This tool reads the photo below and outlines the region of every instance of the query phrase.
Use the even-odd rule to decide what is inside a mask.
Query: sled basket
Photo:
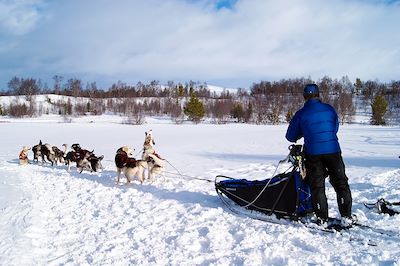
[[[301,178],[298,172],[291,172],[278,175],[270,179],[250,181],[245,179],[237,179],[220,175],[216,177],[215,187],[218,194],[225,204],[232,204],[225,199],[231,200],[238,205],[251,210],[255,210],[269,215],[273,213],[280,217],[284,216],[297,217],[301,217],[312,211],[311,199],[311,195],[309,187]],[[256,198],[262,191],[262,193],[256,200]],[[264,188],[268,183],[268,187]]]
[[[244,179],[238,179],[222,175],[215,176],[215,188],[222,201],[231,209],[232,203],[250,210],[255,210],[269,215],[273,213],[278,217],[286,217],[295,218],[300,217],[312,212],[311,192],[309,186],[301,177],[297,166],[294,164],[291,172],[279,174],[269,179],[251,181]]]

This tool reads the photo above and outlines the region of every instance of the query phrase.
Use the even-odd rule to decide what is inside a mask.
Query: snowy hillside
[[[277,225],[251,219],[231,213],[218,198],[213,183],[201,179],[213,180],[217,173],[251,179],[267,178],[273,174],[278,161],[286,156],[289,143],[284,139],[286,125],[275,126],[238,124],[222,125],[177,125],[154,119],[147,119],[147,124],[138,126],[122,125],[119,117],[109,116],[96,117],[90,124],[88,120],[77,120],[73,123],[59,123],[63,120],[56,116],[27,120],[4,120],[0,125],[3,138],[0,153],[0,265],[304,265],[308,264],[341,265],[395,265],[400,263],[400,217],[378,214],[362,206],[363,201],[375,201],[380,197],[395,201],[400,201],[400,161],[399,157],[400,127],[377,127],[357,125],[343,125],[339,134],[354,200],[353,211],[362,223],[397,232],[397,238],[376,234],[367,230],[355,229],[353,233],[333,234],[319,233],[297,225]],[[23,145],[35,146],[40,140],[60,147],[64,143],[76,143],[106,157],[103,161],[104,171],[99,173],[67,171],[65,166],[19,165],[17,157]],[[165,176],[147,180],[142,186],[136,179],[132,185],[115,184],[116,174],[114,164],[115,150],[124,145],[131,145],[140,155],[145,131],[151,129],[154,133],[157,153],[169,161]],[[338,216],[334,191],[327,181],[327,191],[331,216]],[[372,238],[376,246],[367,245]]]

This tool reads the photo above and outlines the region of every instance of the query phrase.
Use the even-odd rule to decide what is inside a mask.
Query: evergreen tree
[[[86,112],[91,112],[91,106],[90,102],[87,102],[86,107]]]
[[[388,106],[388,104],[387,102],[382,95],[377,95],[374,99],[373,103],[371,105],[372,109],[372,113],[371,124],[376,125],[385,125],[386,123],[384,116],[386,114]]]
[[[286,122],[290,122],[294,115],[293,109],[291,108],[290,107],[287,111],[285,118],[286,118]]]
[[[179,86],[177,88],[178,93],[178,97],[183,97],[185,93],[184,88],[180,83]]]
[[[3,116],[3,110],[1,104],[0,107],[0,116]]]
[[[190,120],[196,123],[199,123],[202,118],[204,117],[205,113],[204,107],[203,103],[199,101],[199,99],[194,95],[196,94],[192,93],[189,101],[184,108],[184,114],[188,116]]]
[[[356,78],[356,81],[354,85],[356,92],[357,95],[361,94],[362,88],[363,88],[363,84],[360,78]]]
[[[231,115],[232,117],[237,119],[237,122],[239,122],[243,121],[245,113],[245,112],[241,104],[240,103],[236,103],[233,107],[231,111]]]

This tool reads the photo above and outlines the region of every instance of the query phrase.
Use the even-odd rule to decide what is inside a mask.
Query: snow
[[[124,125],[120,116],[104,115],[74,119],[72,123],[63,123],[63,119],[57,116],[44,116],[33,119],[18,119],[2,118],[0,125],[2,136],[0,155],[0,265],[212,265],[302,265],[309,264],[362,265],[391,265],[400,263],[399,237],[392,238],[365,231],[357,231],[357,236],[366,241],[349,241],[349,234],[331,234],[317,233],[301,226],[271,224],[234,214],[225,207],[216,194],[213,183],[201,179],[213,180],[217,173],[251,179],[267,178],[273,174],[278,162],[286,156],[289,143],[284,138],[287,125],[264,125],[230,124],[223,125],[195,124],[176,125],[164,119],[148,118],[145,125]],[[379,228],[383,228],[400,233],[398,216],[391,217],[376,213],[363,207],[363,201],[373,202],[382,197],[392,201],[400,201],[400,161],[399,157],[400,128],[354,124],[341,126],[339,136],[354,201],[353,211],[363,223]],[[104,171],[99,173],[67,171],[67,167],[32,164],[23,167],[18,164],[18,154],[23,145],[36,145],[40,140],[60,147],[64,143],[75,143],[106,157],[103,161]],[[170,163],[167,167],[165,176],[148,180],[142,185],[136,180],[131,184],[115,184],[116,173],[113,160],[117,149],[124,145],[132,146],[139,155],[144,139],[144,132],[153,129],[157,152]],[[327,181],[327,192],[331,216],[338,216],[335,193]],[[367,241],[371,236],[378,246],[368,246]]]

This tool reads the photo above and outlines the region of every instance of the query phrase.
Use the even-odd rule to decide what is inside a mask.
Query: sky
[[[78,78],[85,82],[97,82],[99,87],[107,87],[118,81],[135,84],[139,81],[146,83],[156,79],[164,84],[168,81],[183,82],[192,80],[220,86],[249,88],[254,82],[302,77],[309,77],[316,81],[325,76],[339,79],[346,75],[353,81],[357,78],[387,82],[400,79],[400,35],[398,29],[400,22],[400,1],[378,0],[284,0],[280,1],[258,0],[105,0],[0,0],[0,89],[6,89],[8,81],[15,76],[25,78],[33,77],[53,85],[53,75],[63,76],[65,81],[70,78]]]

